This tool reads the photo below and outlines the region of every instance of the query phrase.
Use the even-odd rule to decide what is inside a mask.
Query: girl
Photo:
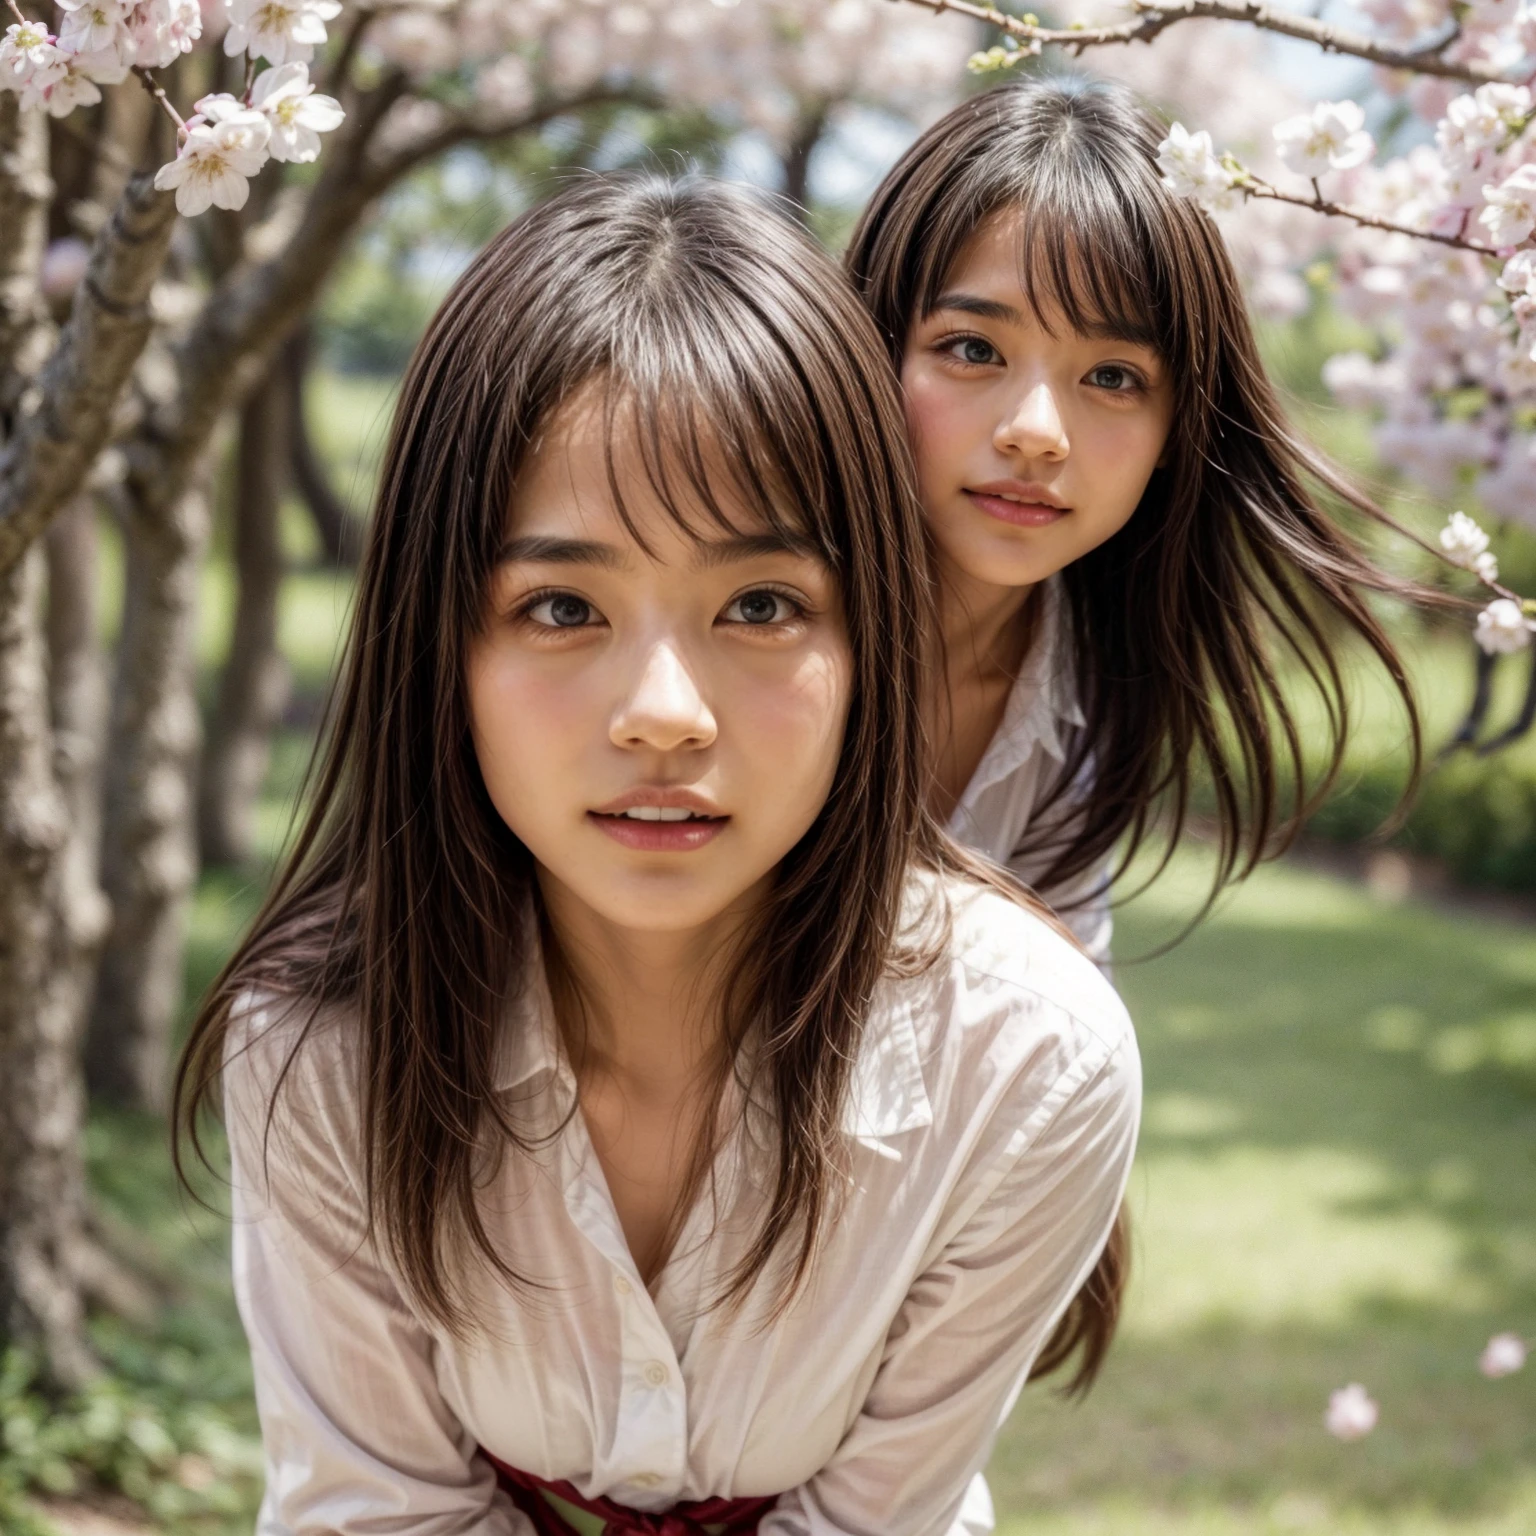
[[[874,194],[845,259],[900,372],[928,526],[938,553],[946,675],[928,705],[939,755],[933,805],[953,835],[1010,868],[1062,912],[1097,959],[1108,957],[1107,884],[1128,865],[1158,812],[1166,813],[1171,851],[1199,775],[1209,780],[1219,841],[1217,886],[1246,873],[1325,793],[1345,751],[1350,713],[1336,652],[1340,635],[1359,635],[1385,666],[1408,711],[1416,778],[1420,749],[1417,711],[1400,659],[1364,601],[1362,588],[1427,597],[1370,565],[1319,503],[1313,489],[1380,522],[1387,520],[1288,429],[1258,356],[1232,264],[1210,217],[1163,185],[1155,159],[1162,129],[1122,86],[1031,79],[974,96],[921,136]],[[1306,794],[1301,731],[1270,654],[1277,639],[1321,693],[1327,726],[1321,783]]]
[[[221,1073],[233,1168],[236,1290],[251,1343],[269,1472],[260,1536],[519,1536],[560,1531],[936,1536],[990,1527],[982,1465],[1030,1368],[1085,1346],[1090,1372],[1114,1327],[1118,1252],[1105,1249],[1127,1174],[1138,1112],[1138,1063],[1124,1010],[1093,966],[1019,898],[988,887],[925,818],[918,706],[928,591],[895,384],[873,326],[828,259],[776,217],[721,187],[591,180],[520,219],[473,263],[428,329],[401,393],[328,747],[306,823],[262,913],[199,1016],[177,1088],[184,1128]]]

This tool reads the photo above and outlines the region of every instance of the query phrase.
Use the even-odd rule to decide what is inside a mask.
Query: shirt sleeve
[[[250,1346],[266,1463],[266,1490],[256,1536],[533,1536],[533,1527],[497,1487],[493,1472],[442,1396],[434,1372],[434,1340],[406,1305],[365,1234],[349,1076],[328,1061],[317,1071],[308,1042],[285,1077],[281,1073],[294,1032],[257,1007],[234,1021],[223,1075],[231,1158],[234,1284]],[[268,1136],[267,1104],[283,1076]]]
[[[1088,1047],[1056,1086],[1048,1122],[1037,1104],[981,1180],[982,1194],[958,1232],[912,1286],[886,1339],[885,1353],[861,1411],[830,1462],[803,1485],[784,1496],[760,1527],[761,1536],[962,1536],[975,1530],[976,1480],[1037,1356],[1104,1248],[1128,1178],[1139,1118],[1140,1066],[1129,1028],[1113,1046]]]

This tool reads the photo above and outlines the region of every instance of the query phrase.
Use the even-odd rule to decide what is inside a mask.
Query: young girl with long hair
[[[928,695],[937,759],[933,806],[954,836],[1008,867],[1059,910],[1098,959],[1109,955],[1108,888],[1162,816],[1171,851],[1203,775],[1215,815],[1218,889],[1284,843],[1338,772],[1351,725],[1339,640],[1353,635],[1378,657],[1406,706],[1416,778],[1420,751],[1418,716],[1401,660],[1366,602],[1369,591],[1428,596],[1375,567],[1329,512],[1328,502],[1384,523],[1386,517],[1290,429],[1264,372],[1233,266],[1211,217],[1163,184],[1156,158],[1163,127],[1123,86],[1034,78],[970,98],[920,137],[878,188],[852,238],[844,264],[876,320],[901,379],[928,527],[937,551],[946,664]],[[1301,724],[1287,689],[1291,677],[1308,677],[1321,697],[1326,734],[1309,772]]]
[[[1107,981],[1027,898],[948,843],[926,811],[920,704],[931,600],[899,400],[878,334],[829,259],[778,216],[719,186],[591,179],[517,220],[472,263],[429,327],[402,387],[328,738],[303,827],[262,911],[199,1014],[178,1081],[178,1122],[187,1133],[220,1081],[231,1150],[236,1291],[251,1344],[268,1469],[260,1536],[512,1536],[597,1532],[956,1535],[990,1526],[982,1465],[1025,1378],[1082,1350],[1091,1375],[1113,1330],[1122,1257],[1115,1224],[1136,1132],[1140,1072],[1127,1018]]]

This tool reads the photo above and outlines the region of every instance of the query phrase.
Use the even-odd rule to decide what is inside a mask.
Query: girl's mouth
[[[1028,527],[1047,526],[1067,516],[1070,509],[1046,503],[1015,499],[994,493],[966,488],[964,493],[978,509],[994,519],[1017,526]]]
[[[588,812],[588,819],[607,835],[624,846],[638,851],[687,852],[703,847],[722,831],[730,820],[729,816],[709,816],[683,807],[635,806],[616,813]]]

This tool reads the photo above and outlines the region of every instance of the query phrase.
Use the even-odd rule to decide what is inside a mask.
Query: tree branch
[[[1236,187],[1247,197],[1277,201],[1328,216],[1345,218],[1360,226],[1385,232],[1403,234],[1413,238],[1487,256],[1500,255],[1499,248],[1470,240],[1463,236],[1427,231],[1398,223],[1324,198],[1314,182],[1314,193],[1310,198],[1283,191],[1250,172],[1245,171],[1246,180]]]
[[[1063,47],[1079,56],[1091,47],[1151,42],[1166,29],[1182,21],[1201,18],[1239,22],[1315,44],[1325,52],[1355,57],[1383,67],[1465,81],[1475,86],[1509,78],[1492,66],[1477,60],[1447,58],[1447,51],[1460,35],[1458,25],[1417,44],[1393,45],[1364,34],[1332,26],[1306,15],[1261,4],[1254,0],[1130,0],[1137,17],[1130,21],[1109,26],[1056,29],[1033,24],[972,0],[905,0],[937,13],[954,12],[988,24],[1024,43],[1031,55],[1044,46]]]
[[[149,294],[165,260],[176,215],[173,195],[155,190],[150,176],[136,176],[128,183],[111,218],[96,239],[85,278],[76,291],[70,318],[38,381],[35,408],[19,414],[11,440],[0,458],[0,575],[10,570],[55,512],[76,493],[106,440],[114,404],[150,334]]]

